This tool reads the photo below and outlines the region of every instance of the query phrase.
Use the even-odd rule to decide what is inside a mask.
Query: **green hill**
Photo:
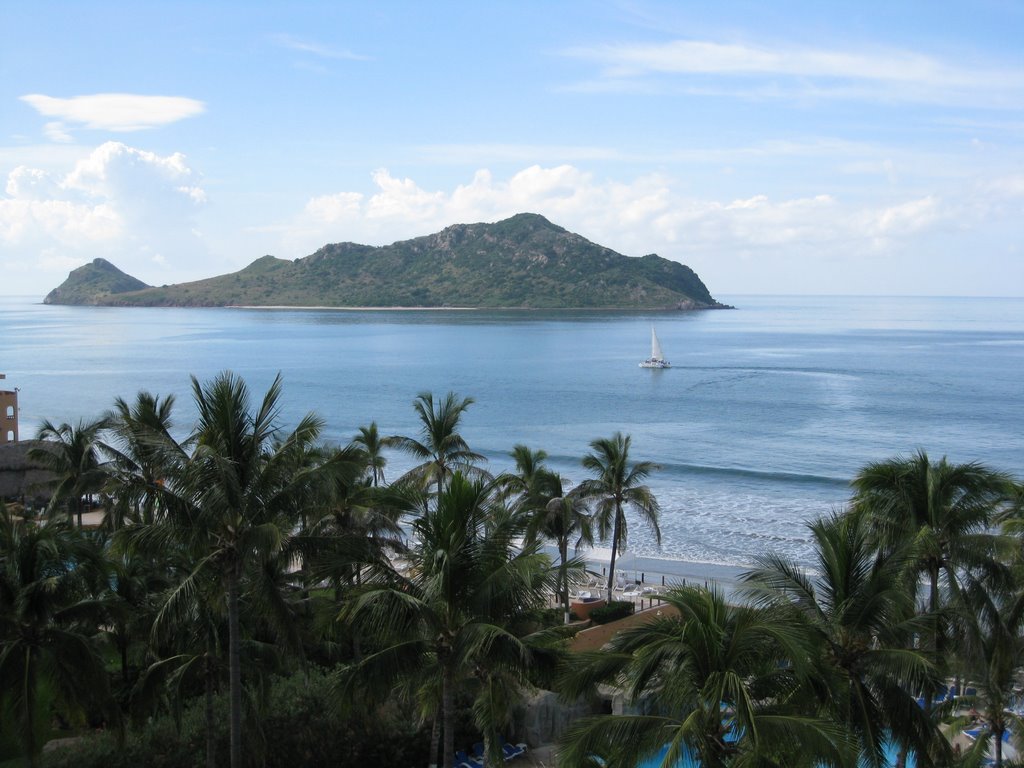
[[[264,256],[238,272],[189,283],[125,291],[84,283],[77,269],[64,284],[46,297],[45,302],[134,306],[248,306],[570,308],[613,308],[682,309],[721,308],[695,273],[686,266],[654,255],[632,258],[593,243],[534,214],[520,214],[501,222],[450,226],[439,233],[379,247],[345,243],[327,245],[307,257],[291,261]]]
[[[72,271],[67,279],[61,286],[50,292],[43,302],[50,304],[83,305],[103,305],[114,303],[110,299],[118,294],[139,292],[149,288],[147,284],[123,272],[105,259],[98,258],[91,262]]]

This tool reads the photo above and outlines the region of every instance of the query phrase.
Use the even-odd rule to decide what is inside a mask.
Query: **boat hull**
[[[650,359],[639,363],[639,367],[643,368],[658,369],[666,369],[671,367],[671,364],[667,361]]]

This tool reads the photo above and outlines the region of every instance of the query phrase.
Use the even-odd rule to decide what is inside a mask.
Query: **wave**
[[[683,463],[660,462],[661,471],[679,475],[693,474],[714,477],[724,477],[754,479],[768,482],[777,481],[800,485],[820,485],[832,488],[849,489],[849,478],[807,473],[767,470],[760,470],[747,468]]]
[[[657,486],[663,484],[662,480],[667,476],[676,479],[682,476],[694,476],[749,479],[768,483],[779,482],[803,486],[808,485],[824,486],[830,489],[849,489],[850,478],[820,474],[773,470],[762,470],[749,468],[679,462],[654,461],[660,469],[650,476],[650,481]],[[570,473],[575,480],[579,475],[580,456],[552,454],[547,457],[547,464],[554,469],[564,472],[566,467],[573,467]],[[480,452],[489,460],[491,471],[502,471],[502,467],[511,463],[509,453],[505,451],[485,450]]]

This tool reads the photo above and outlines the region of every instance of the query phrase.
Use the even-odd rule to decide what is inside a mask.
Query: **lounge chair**
[[[514,745],[507,742],[502,737],[501,742],[501,747],[506,761],[511,760],[525,753],[527,749],[527,745],[524,743],[519,743]]]

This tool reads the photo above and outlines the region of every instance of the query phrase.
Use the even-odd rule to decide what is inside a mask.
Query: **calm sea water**
[[[284,377],[284,421],[290,425],[310,409],[326,418],[328,438],[345,443],[360,425],[376,420],[384,434],[414,434],[417,428],[411,403],[419,391],[454,392],[476,399],[465,420],[464,435],[497,472],[510,467],[508,452],[518,442],[548,451],[552,465],[576,482],[585,476],[578,462],[592,440],[620,430],[633,436],[634,458],[656,461],[662,468],[651,480],[663,508],[661,555],[712,563],[745,565],[757,553],[774,549],[805,560],[808,550],[805,522],[845,503],[850,477],[865,463],[924,448],[935,458],[981,462],[1020,476],[1024,468],[1024,299],[773,297],[723,297],[739,310],[695,313],[405,311],[387,312],[296,310],[80,308],[42,306],[36,299],[0,298],[0,369],[21,392],[22,436],[29,437],[44,417],[57,422],[100,415],[117,395],[131,399],[139,389],[178,396],[178,421],[184,430],[191,424],[190,373],[204,380],[224,369],[235,370],[260,394],[280,370]],[[662,371],[639,369],[636,363],[647,356],[652,323],[674,368]],[[643,528],[629,531],[635,552],[654,555],[656,548]],[[407,458],[394,456],[392,474],[409,465]]]

